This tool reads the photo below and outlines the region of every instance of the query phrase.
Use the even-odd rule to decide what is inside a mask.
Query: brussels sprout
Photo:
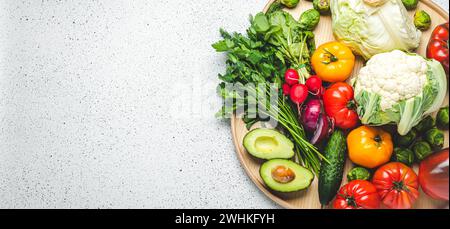
[[[436,123],[438,127],[439,128],[444,130],[448,130],[449,128],[449,106],[446,107],[442,108],[441,108],[438,113],[436,119]]]
[[[280,2],[288,8],[295,8],[298,4],[300,0],[280,0]]]
[[[406,9],[411,10],[416,8],[419,0],[402,0],[403,4],[404,5]]]
[[[398,134],[397,134],[394,140],[395,140],[396,145],[403,147],[408,147],[413,143],[417,136],[417,132],[414,130],[412,130],[405,135],[406,136],[402,136]]]
[[[444,137],[444,133],[436,128],[432,128],[434,129],[431,129],[426,132],[424,137],[426,141],[430,144],[433,149],[438,150],[443,148],[445,136]]]
[[[365,168],[361,167],[355,167],[348,172],[347,176],[348,182],[355,180],[369,180],[371,175],[369,171]]]
[[[405,148],[395,148],[394,151],[393,157],[393,161],[400,162],[405,164],[409,166],[413,164],[414,162],[414,152],[409,149]]]
[[[415,126],[416,131],[420,134],[422,133],[422,134],[426,132],[426,131],[435,127],[436,123],[435,119],[433,117],[429,116],[428,116],[422,120],[417,126]]]
[[[307,30],[314,30],[315,26],[316,27],[320,20],[320,14],[317,10],[313,9],[310,9],[306,11],[300,16],[299,22],[302,27]]]
[[[425,141],[417,141],[412,147],[414,153],[416,158],[418,161],[422,161],[424,159],[428,156],[432,154],[432,150],[430,145]]]
[[[320,12],[319,13],[323,15],[331,13],[330,12],[330,0],[313,0],[313,5],[314,9],[315,9]]]
[[[416,12],[414,16],[414,24],[416,28],[422,31],[428,30],[430,27],[431,23],[431,19],[430,15],[423,10],[416,11]]]
[[[274,12],[282,10],[285,6],[278,1],[274,1],[269,7],[265,14],[268,15],[274,13]]]

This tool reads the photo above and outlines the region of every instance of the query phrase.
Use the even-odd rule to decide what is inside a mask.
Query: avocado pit
[[[263,163],[260,168],[260,174],[264,184],[272,190],[285,193],[299,191],[308,188],[311,184],[314,178],[314,174],[309,170],[301,166],[295,162],[291,160],[281,159],[272,159]]]
[[[289,168],[285,166],[281,165],[280,165],[272,169],[271,175],[272,173],[272,177],[276,182],[281,183],[283,184],[288,183],[295,179],[295,173]]]

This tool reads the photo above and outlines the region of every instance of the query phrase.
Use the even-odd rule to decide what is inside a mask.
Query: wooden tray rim
[[[246,173],[257,187],[261,191],[269,198],[276,203],[282,207],[288,209],[294,209],[296,207],[270,192],[264,185],[260,183],[255,175],[250,172],[250,169],[244,161],[242,154],[246,152],[240,152],[239,146],[242,145],[236,137],[237,136],[236,131],[236,124],[238,120],[234,114],[230,120],[231,126],[232,138],[238,158]],[[432,9],[441,16],[445,18],[449,18],[449,14],[441,7],[434,2],[425,0],[419,0],[424,4]],[[263,12],[267,11],[269,7],[275,0],[269,0],[265,6]]]

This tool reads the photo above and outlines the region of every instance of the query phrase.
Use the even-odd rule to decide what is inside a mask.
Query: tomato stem
[[[405,186],[403,181],[393,181],[393,185],[394,185],[393,189],[399,191],[409,191],[409,190],[406,185]]]
[[[325,54],[328,59],[327,61],[322,61],[323,64],[329,64],[335,62],[337,62],[339,59],[332,53],[326,48],[324,48],[325,53],[326,52]]]
[[[352,100],[350,100],[347,104],[347,108],[353,110],[357,109],[356,108],[356,103]]]
[[[376,143],[381,143],[382,139],[380,135],[376,135],[374,138],[374,141],[378,142]]]
[[[347,196],[346,199],[348,205],[353,207],[355,208],[359,207],[358,206],[354,198],[355,197],[349,196]]]
[[[373,139],[376,143],[375,143],[377,147],[380,147],[382,143],[383,140],[381,136],[377,134]]]

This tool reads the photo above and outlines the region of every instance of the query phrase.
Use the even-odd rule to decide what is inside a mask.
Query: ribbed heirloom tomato
[[[365,126],[360,126],[349,133],[347,138],[348,154],[350,159],[353,163],[357,164],[366,168],[375,168],[388,162],[389,162],[393,152],[393,144],[392,139],[390,134],[380,128]]]
[[[362,180],[354,180],[347,184],[342,187],[339,191],[333,204],[334,209],[376,209],[380,207],[380,199],[376,189],[374,185],[368,181]]]
[[[354,99],[354,93],[353,88],[348,84],[343,82],[339,82],[334,84],[326,90],[323,96],[324,106],[326,112],[329,117],[333,119],[336,127],[343,129],[350,129],[355,127],[359,122],[358,113],[357,115]]]
[[[352,72],[355,62],[355,57],[350,49],[344,45],[338,42],[328,42],[318,47],[311,57],[311,62],[312,66],[318,77],[327,82],[340,82],[345,81],[349,77]]]
[[[409,167],[401,163],[397,162],[392,162],[381,167],[375,172],[372,183],[374,184],[382,200],[383,204],[392,209],[411,209],[419,195],[419,190],[418,192],[419,185],[418,178],[415,172]]]

